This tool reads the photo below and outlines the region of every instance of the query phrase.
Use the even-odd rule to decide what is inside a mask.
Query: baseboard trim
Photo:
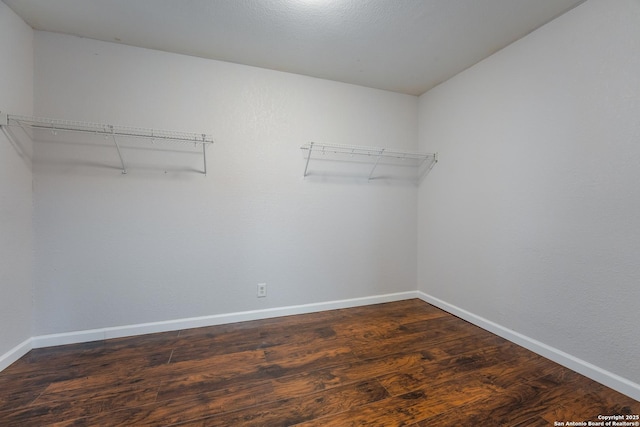
[[[222,314],[121,326],[46,335],[32,337],[0,356],[0,372],[34,348],[39,348],[139,335],[247,321],[347,308],[418,298],[486,330],[534,352],[626,395],[640,402],[640,385],[560,350],[505,327],[447,302],[420,291],[404,292],[341,300]]]
[[[32,337],[19,344],[4,354],[0,355],[0,371],[5,369],[26,354],[32,349]]]
[[[357,298],[324,302],[256,310],[163,321],[79,331],[64,333],[36,336],[31,339],[32,348],[39,348],[79,343],[131,336],[209,326],[246,321],[331,310],[404,300],[418,297],[417,291],[404,292]]]
[[[640,385],[618,375],[605,370],[599,367],[560,350],[505,327],[475,314],[420,291],[417,291],[418,298],[486,330],[536,353],[602,384],[634,399],[640,401]]]

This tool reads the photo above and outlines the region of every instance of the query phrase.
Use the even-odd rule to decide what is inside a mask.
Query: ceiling
[[[585,0],[2,0],[34,29],[62,33],[111,42],[261,67],[409,94],[419,95],[483,59],[579,4]]]

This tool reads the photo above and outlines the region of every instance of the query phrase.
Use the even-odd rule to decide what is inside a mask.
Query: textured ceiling
[[[76,35],[89,38],[290,72],[414,95],[418,95],[476,63],[579,4],[585,0],[3,0],[6,4],[35,29]]]

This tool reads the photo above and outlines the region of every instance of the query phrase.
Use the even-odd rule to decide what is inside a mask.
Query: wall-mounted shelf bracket
[[[376,159],[375,163],[374,163],[372,168],[369,174],[368,179],[369,180],[371,180],[372,177],[374,172],[380,161],[385,151],[385,149],[381,149],[379,154]]]
[[[127,173],[126,166],[123,159],[120,148],[118,144],[117,139],[115,135],[114,128],[111,124],[109,126],[111,130],[111,135],[113,139],[118,155],[119,156],[122,167],[122,173],[125,174]]]
[[[371,164],[367,179],[371,180],[377,178],[374,174],[378,168],[383,166],[414,170],[418,178],[432,167],[437,161],[437,153],[424,153],[354,145],[331,144],[311,142],[300,147],[306,160],[303,176],[307,177],[310,173],[310,160],[330,161],[339,162],[343,165]]]
[[[314,146],[314,142],[310,142],[308,145],[308,151],[305,166],[304,172],[303,176],[305,177],[307,176],[309,163],[312,156],[312,151]],[[304,145],[301,149],[305,149]]]
[[[69,132],[78,132],[98,135],[102,135],[106,138],[112,138],[121,164],[123,174],[127,174],[127,167],[117,138],[140,138],[152,141],[160,140],[178,143],[191,143],[195,146],[202,145],[203,165],[203,173],[207,175],[206,146],[214,143],[213,138],[206,134],[152,129],[86,122],[16,115],[11,115],[4,113],[0,113],[0,126],[6,134],[5,127],[17,126],[27,133],[27,128],[34,130],[44,130],[49,131],[55,135],[58,131]]]

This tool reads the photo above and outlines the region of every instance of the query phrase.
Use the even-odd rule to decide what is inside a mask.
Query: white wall
[[[638,320],[640,296],[640,3],[636,0],[591,0],[420,97],[420,148],[440,152],[440,161],[419,190],[418,288],[422,292],[640,384],[640,331]]]
[[[218,141],[208,152],[208,177],[183,168],[201,168],[198,156],[123,149],[130,164],[128,175],[119,174],[117,154],[109,141],[98,141],[90,148],[69,144],[39,142],[35,144],[35,224],[36,246],[35,293],[35,335],[108,327],[362,297],[416,290],[417,186],[383,180],[370,183],[360,179],[313,176],[303,180],[304,161],[299,146],[314,141],[417,149],[418,98],[284,73],[36,31],[35,105],[39,116],[211,133]],[[256,299],[256,283],[268,282],[268,298]]]
[[[32,223],[32,177],[30,161],[31,145],[28,139],[13,144],[0,131],[0,369],[4,368],[4,361],[7,357],[11,358],[10,350],[20,345],[31,337],[32,301],[31,297],[33,252]],[[4,4],[0,2],[0,93],[0,110],[10,114],[33,114],[33,31]]]

